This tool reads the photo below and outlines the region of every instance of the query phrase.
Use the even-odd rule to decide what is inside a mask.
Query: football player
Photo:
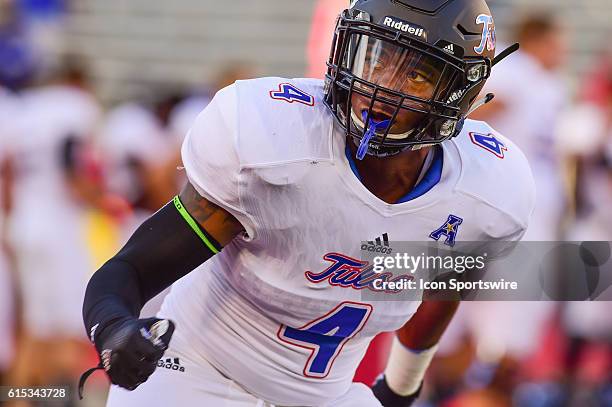
[[[483,102],[476,99],[495,63],[495,27],[485,0],[356,0],[339,18],[325,80],[268,78],[240,81],[220,91],[196,121],[183,144],[182,157],[189,183],[181,194],[142,224],[122,250],[93,275],[83,303],[86,329],[101,356],[101,365],[115,385],[110,392],[108,406],[194,405],[217,406],[408,406],[418,396],[426,369],[436,349],[436,345],[458,304],[453,302],[411,301],[370,301],[363,294],[371,284],[360,250],[362,240],[375,240],[384,246],[389,240],[410,241],[438,240],[452,247],[457,241],[517,241],[524,233],[534,202],[534,187],[528,163],[517,147],[483,122],[469,121],[467,115]],[[351,379],[372,338],[380,332],[398,330],[385,373],[371,389]],[[138,319],[143,303],[175,282],[157,318]]]

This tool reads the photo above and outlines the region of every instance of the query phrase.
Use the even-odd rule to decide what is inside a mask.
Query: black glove
[[[373,394],[381,403],[385,407],[410,407],[418,397],[421,391],[423,385],[422,381],[418,389],[412,394],[405,396],[398,395],[390,389],[386,381],[385,377],[381,374],[377,379],[372,387]]]
[[[104,369],[112,383],[129,390],[133,390],[146,381],[156,368],[159,360],[167,349],[175,328],[174,323],[168,320],[161,320],[156,318],[140,319],[133,319],[127,318],[113,322],[95,334],[93,339],[100,358],[100,365],[84,373],[79,381],[79,394],[82,395],[82,388],[87,377],[97,369]]]

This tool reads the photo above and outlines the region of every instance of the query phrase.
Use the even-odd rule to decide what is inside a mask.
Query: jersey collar
[[[441,179],[443,167],[443,150],[438,144],[432,148],[434,148],[434,156],[430,166],[421,180],[413,189],[409,191],[401,198],[396,203],[396,204],[408,202],[425,194],[435,186]],[[362,179],[358,171],[356,165],[348,144],[345,146],[345,154],[351,169],[353,173],[361,183]]]

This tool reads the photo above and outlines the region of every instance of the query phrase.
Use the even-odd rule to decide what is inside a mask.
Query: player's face
[[[442,64],[433,58],[414,50],[407,49],[385,41],[371,37],[362,36],[356,53],[352,70],[357,77],[386,89],[425,100],[431,100],[441,75]],[[389,135],[405,133],[418,126],[425,115],[402,108],[397,115]],[[391,118],[397,108],[393,104],[398,104],[401,98],[383,90],[378,92],[377,98],[386,98],[389,103],[377,101],[373,105],[372,114],[374,120],[382,120]],[[362,112],[368,110],[372,99],[354,91],[351,101],[353,112],[358,118],[362,118]],[[402,107],[423,110],[428,110],[427,105],[416,100],[406,99],[402,102]],[[366,92],[371,95],[374,90],[366,85],[356,82],[355,87]]]

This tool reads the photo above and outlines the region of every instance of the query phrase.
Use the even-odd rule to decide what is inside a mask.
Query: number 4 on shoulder
[[[504,159],[504,152],[508,150],[505,144],[501,141],[497,139],[494,135],[490,134],[483,134],[473,132],[469,133],[472,143],[495,155],[496,156],[501,159]]]
[[[270,91],[270,96],[272,99],[281,100],[291,103],[296,102],[304,104],[310,106],[314,106],[314,97],[302,91],[293,85],[289,83],[281,83],[278,91]]]
[[[310,350],[311,353],[303,369],[303,374],[308,377],[317,378],[324,378],[328,375],[335,360],[340,353],[344,345],[362,329],[371,314],[372,305],[348,301],[340,304],[326,314],[297,329],[282,324],[276,336],[281,340],[289,344]]]

